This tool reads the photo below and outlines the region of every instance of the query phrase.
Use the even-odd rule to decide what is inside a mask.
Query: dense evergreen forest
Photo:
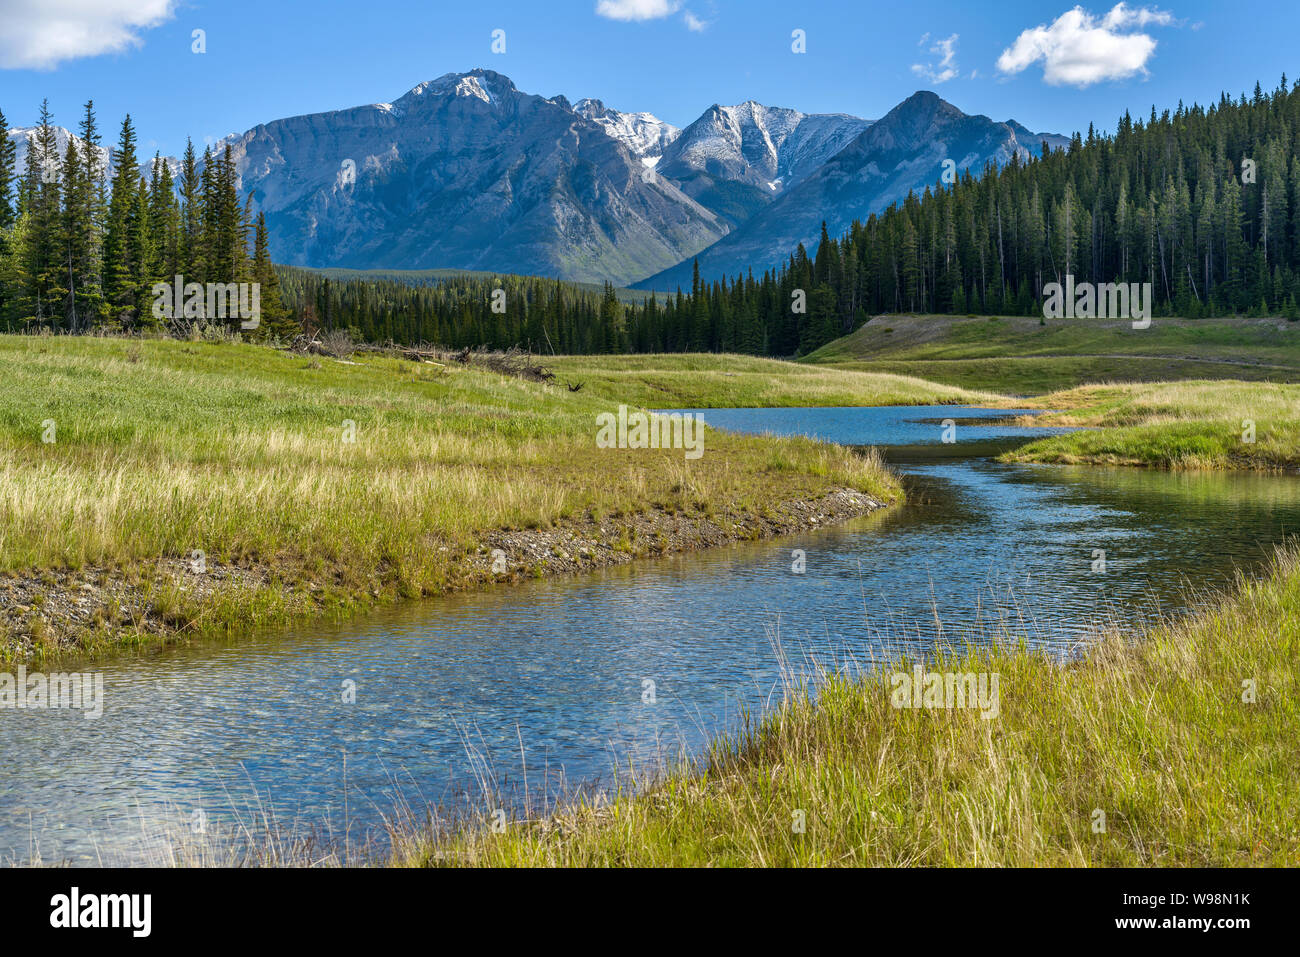
[[[54,145],[47,112],[22,176],[0,152],[0,315],[11,327],[36,324],[78,332],[100,323],[130,329],[151,323],[144,299],[152,282],[178,272],[196,280],[246,278],[264,283],[262,334],[281,335],[297,327],[346,329],[361,340],[500,347],[519,345],[543,353],[730,351],[780,356],[808,353],[880,312],[1041,315],[1044,285],[1066,281],[1151,283],[1157,316],[1300,315],[1300,88],[1283,78],[1276,90],[1168,112],[1139,121],[1123,115],[1114,135],[1076,134],[1069,146],[928,188],[834,238],[824,234],[812,258],[801,245],[780,269],[704,283],[697,277],[691,288],[626,303],[608,286],[602,294],[550,279],[462,276],[417,283],[387,278],[334,278],[304,269],[271,268],[264,227],[240,206],[230,151],[198,161],[188,149],[177,179],[158,161],[149,180],[137,180],[133,130],[124,122],[111,182],[70,144],[53,183],[39,174]],[[96,143],[90,104],[79,135]]]
[[[186,283],[261,283],[261,318],[255,335],[277,335],[297,328],[281,301],[262,216],[252,221],[249,202],[241,203],[229,146],[218,156],[207,150],[200,161],[189,143],[175,177],[170,166],[155,155],[148,177],[141,176],[136,151],[136,134],[129,115],[124,120],[109,164],[100,161],[100,137],[93,102],[87,102],[77,132],[60,155],[52,118],[45,102],[21,172],[15,168],[16,146],[7,136],[0,137],[0,328],[12,331],[43,329],[75,333],[98,330],[145,331],[167,324],[154,315],[152,285],[183,275]],[[2,111],[0,129],[9,130]]]

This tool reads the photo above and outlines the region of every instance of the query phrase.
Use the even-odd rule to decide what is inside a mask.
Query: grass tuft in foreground
[[[1099,866],[1300,865],[1300,669],[1300,553],[1281,553],[1270,579],[1241,583],[1238,594],[1202,614],[1157,628],[1145,637],[1108,635],[1082,660],[1068,665],[1012,647],[959,652],[927,664],[928,670],[1000,674],[1000,716],[984,721],[977,710],[897,710],[884,674],[858,682],[833,677],[814,700],[796,693],[755,729],[720,743],[704,767],[675,773],[640,796],[576,808],[555,818],[511,826],[502,835],[475,829],[438,844],[411,835],[396,850],[398,863],[482,866]],[[800,810],[807,825],[801,834],[793,825]]]

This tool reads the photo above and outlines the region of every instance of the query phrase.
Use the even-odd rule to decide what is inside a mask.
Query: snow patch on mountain
[[[791,109],[767,106],[752,100],[733,106],[714,105],[680,135],[667,153],[666,167],[684,178],[696,172],[761,187],[776,193],[792,187],[829,159],[871,125],[870,121],[845,114],[807,114]]]
[[[477,99],[491,106],[495,106],[519,92],[509,78],[489,70],[477,69],[466,73],[447,73],[433,80],[418,84],[392,104],[374,104],[379,108],[400,117],[426,97],[441,96]]]
[[[648,112],[626,113],[606,107],[601,100],[588,98],[580,101],[573,107],[573,111],[601,127],[610,137],[623,143],[636,157],[658,161],[666,147],[680,135],[681,130]]]

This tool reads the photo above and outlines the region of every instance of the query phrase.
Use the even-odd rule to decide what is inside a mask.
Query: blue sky
[[[917,89],[933,89],[965,111],[1018,120],[1039,132],[1111,128],[1125,107],[1135,114],[1252,89],[1257,79],[1272,89],[1283,72],[1300,78],[1300,57],[1290,56],[1300,32],[1300,5],[1294,0],[1226,3],[1221,0],[1172,0],[1168,5],[1087,5],[1073,12],[1069,1],[1012,0],[995,3],[848,0],[477,0],[471,3],[436,0],[329,0],[294,4],[268,0],[0,0],[0,107],[12,125],[30,125],[41,97],[49,96],[56,121],[72,127],[86,97],[95,98],[103,127],[114,130],[126,111],[133,113],[144,150],[178,154],[188,134],[199,143],[276,118],[394,99],[420,81],[481,66],[509,75],[526,92],[599,97],[618,110],[647,110],[683,127],[712,104],[755,99],[767,104],[877,118]],[[505,30],[505,53],[492,53],[493,30]],[[807,53],[792,52],[794,30],[804,31]],[[194,30],[204,30],[206,53],[193,53]]]

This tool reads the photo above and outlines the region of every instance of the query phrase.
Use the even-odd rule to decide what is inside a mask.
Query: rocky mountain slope
[[[712,106],[667,147],[656,171],[678,184],[688,194],[735,227],[771,203],[777,197],[801,181],[871,125],[869,121],[843,114],[808,115],[792,109],[768,107],[751,100],[737,106]]]
[[[988,161],[1003,165],[1017,152],[1023,157],[1040,152],[1044,139],[1054,148],[1066,146],[1068,139],[1050,134],[1033,134],[1013,121],[999,123],[985,116],[969,116],[931,92],[918,92],[857,135],[849,144],[783,192],[698,257],[702,276],[736,275],[753,268],[756,273],[784,262],[801,242],[813,255],[824,220],[832,237],[845,232],[852,222],[884,210],[891,204],[940,181],[947,159],[956,164],[947,169],[982,171]],[[690,287],[693,265],[692,259],[637,284],[637,288],[670,290]]]
[[[680,134],[681,130],[647,112],[625,113],[606,107],[602,101],[594,99],[583,99],[573,108],[577,114],[601,126],[609,136],[621,142],[646,165],[654,165],[654,161],[661,157],[664,151]]]
[[[267,216],[271,245],[279,262],[296,265],[366,268],[458,268],[557,276],[576,281],[610,281],[622,285],[691,256],[725,234],[726,226],[669,181],[648,174],[639,157],[604,125],[577,112],[563,97],[545,98],[520,92],[507,77],[483,69],[420,84],[395,102],[280,120],[254,128],[235,141],[234,154],[244,185]]]

